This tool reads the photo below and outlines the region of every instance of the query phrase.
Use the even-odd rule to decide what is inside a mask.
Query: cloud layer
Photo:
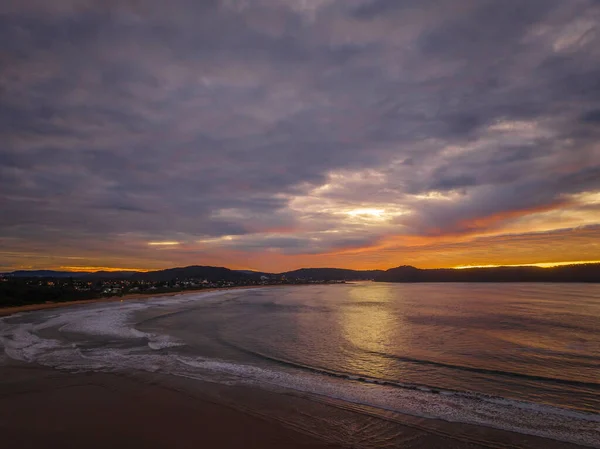
[[[232,0],[160,2],[65,0],[51,2],[6,0],[0,7],[0,203],[0,267],[114,266],[144,268],[201,263],[273,270],[308,265],[388,267],[404,263],[430,266],[600,259],[598,241],[600,214],[600,4],[593,0],[505,2],[490,0],[441,2],[426,0]]]

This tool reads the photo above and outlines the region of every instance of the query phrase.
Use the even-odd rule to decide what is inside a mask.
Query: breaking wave
[[[0,348],[7,358],[64,370],[113,372],[123,370],[138,370],[162,373],[213,382],[249,385],[263,388],[293,390],[312,396],[378,410],[481,425],[600,448],[600,414],[588,413],[541,404],[519,401],[469,392],[462,392],[368,377],[299,364],[253,352],[264,359],[264,364],[253,364],[194,356],[179,350],[187,344],[171,336],[141,331],[135,328],[134,318],[136,313],[152,308],[177,305],[183,307],[227,292],[214,292],[208,294],[183,296],[135,302],[96,304],[87,306],[67,308],[59,312],[42,311],[16,315],[0,319]]]

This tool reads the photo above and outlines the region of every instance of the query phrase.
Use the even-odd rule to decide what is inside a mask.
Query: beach
[[[517,363],[509,374],[454,365],[423,363],[415,357],[395,367],[390,356],[379,360],[365,351],[352,354],[338,349],[350,341],[357,347],[376,344],[382,338],[395,339],[395,347],[406,341],[398,326],[383,327],[399,321],[392,308],[408,305],[409,288],[414,289],[414,306],[423,307],[422,293],[437,305],[436,286],[403,287],[404,302],[386,302],[397,286],[357,284],[333,287],[319,285],[300,289],[240,289],[158,296],[151,301],[137,297],[110,299],[58,310],[42,306],[39,310],[3,318],[0,329],[0,431],[11,448],[58,447],[247,448],[411,448],[418,449],[529,448],[568,449],[599,446],[595,379],[586,380],[585,373],[563,371],[561,379],[529,375],[521,380]],[[446,287],[439,294],[465,297],[465,290],[492,295],[494,288],[454,286],[455,292]],[[411,332],[426,332],[421,338],[440,335],[435,329],[415,327]],[[482,335],[473,340],[463,339],[476,351]],[[415,340],[404,351],[419,347]],[[517,379],[508,385],[503,379]],[[381,333],[367,334],[368,328]],[[577,319],[582,327],[585,316]],[[538,400],[541,391],[548,396]]]
[[[12,362],[0,368],[0,432],[12,448],[104,448],[108,447],[181,448],[213,447],[224,448],[333,448],[337,447],[305,434],[216,402],[205,395],[194,394],[167,386],[168,382],[157,383],[155,379],[143,378],[139,372],[137,377],[99,373],[79,373],[63,372],[32,364]],[[0,308],[0,317],[18,313],[61,308],[78,305],[138,300],[231,290],[266,287],[235,287],[194,291],[153,294],[132,294],[87,300]]]
[[[309,436],[207,399],[145,380],[99,373],[77,374],[61,372],[33,365],[14,364],[0,369],[0,430],[5,446],[13,449],[38,448],[197,448],[201,447],[216,448],[330,448],[334,447]]]
[[[183,379],[168,379],[158,375],[150,376],[133,372],[120,374],[63,372],[34,365],[14,363],[0,368],[0,430],[3,440],[12,449],[95,448],[217,448],[224,449],[245,448],[268,449],[274,448],[309,449],[373,447],[358,436],[345,442],[325,441],[322,437],[295,429],[292,422],[278,420],[252,410],[263,409],[305,407],[313,413],[328,414],[328,408],[317,404],[302,404],[302,399],[253,390],[237,391],[208,384],[192,383]],[[405,423],[397,424],[388,447],[435,448],[504,448],[575,449],[579,446],[482,427],[407,417]],[[347,412],[346,420],[350,419],[352,412]],[[340,438],[332,433],[331,439]]]
[[[110,296],[99,298],[84,300],[30,304],[22,306],[0,307],[0,317],[7,316],[18,313],[60,308],[78,305],[112,302],[117,302],[137,300],[143,300],[161,297],[168,297],[184,295],[200,294],[217,291],[224,291],[242,289],[248,289],[265,288],[280,287],[284,285],[268,285],[264,286],[241,286],[221,288],[209,288],[198,290],[179,291],[175,292],[151,293],[133,293],[120,296]],[[291,285],[285,285],[287,288]]]

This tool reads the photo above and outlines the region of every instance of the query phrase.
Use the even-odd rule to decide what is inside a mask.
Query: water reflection
[[[402,302],[398,297],[397,289],[390,285],[381,285],[367,284],[358,286],[349,290],[348,299],[337,310],[337,320],[341,335],[349,349],[344,352],[345,357],[344,361],[348,368],[349,372],[358,372],[371,376],[384,378],[390,374],[391,360],[376,356],[377,353],[402,352],[407,351],[406,342],[399,334],[398,330],[403,327],[402,321],[399,317],[398,310]],[[392,311],[393,306],[396,310],[396,316]]]

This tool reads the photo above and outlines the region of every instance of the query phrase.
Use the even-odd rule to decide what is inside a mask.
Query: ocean
[[[340,410],[351,410],[357,421],[349,427],[372,433],[363,447],[390,447],[390,438],[382,438],[386,426],[361,425],[360,419],[391,421],[404,416],[470,424],[600,448],[600,285],[587,284],[394,284],[362,282],[337,285],[290,286],[193,293],[170,297],[84,305],[19,314],[0,319],[0,365],[13,359],[73,371],[142,371],[231,386],[242,386],[294,395]],[[308,409],[298,412],[298,426],[314,433],[327,432],[320,417],[311,417]]]

